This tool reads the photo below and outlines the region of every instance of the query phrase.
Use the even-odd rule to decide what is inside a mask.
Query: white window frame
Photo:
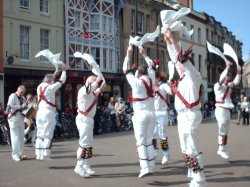
[[[23,60],[30,60],[30,28],[29,26],[21,25],[20,26],[20,59]]]
[[[22,9],[29,10],[30,8],[30,1],[28,0],[20,0],[20,8]],[[25,5],[26,4],[28,5]]]
[[[49,0],[40,0],[40,12],[44,14],[49,14]]]

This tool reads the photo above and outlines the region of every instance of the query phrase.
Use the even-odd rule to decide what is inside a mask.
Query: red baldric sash
[[[154,92],[157,94],[158,94],[161,99],[165,102],[166,102],[167,105],[169,106],[169,105],[163,95],[158,91]]]
[[[12,113],[9,114],[7,118],[8,119],[12,118],[13,116],[17,114],[18,111],[19,113],[19,109],[16,110]],[[22,103],[21,99],[19,99],[20,98],[16,95],[18,99],[20,103],[21,106]]]
[[[177,89],[177,86],[179,82],[180,81],[185,77],[183,77],[173,86],[175,87],[174,90],[175,88],[174,94],[183,102],[186,107],[186,108],[191,109],[193,107],[198,105],[199,103],[200,105],[200,98],[202,94],[201,89],[200,87],[199,94],[199,99],[196,101],[192,103],[188,103],[185,99],[180,93]]]
[[[149,95],[145,98],[133,98],[131,97],[127,100],[132,101],[142,101],[148,99],[149,97],[153,97],[153,90],[152,85],[152,81],[149,77],[150,85],[150,87],[144,79],[140,79],[143,83],[147,91],[147,95]]]
[[[228,86],[221,101],[216,101],[216,103],[223,104],[225,103],[225,99],[227,96],[229,91],[229,87]]]
[[[46,99],[44,94],[46,90],[49,85],[45,86],[44,90],[43,91],[41,86],[40,88],[40,92],[39,99],[38,103],[39,103],[43,100],[48,104],[53,107],[56,108],[56,104],[54,104],[50,102]]]
[[[85,112],[80,110],[78,110],[81,114],[87,116],[85,115],[89,115],[88,114],[92,109],[94,107],[98,100],[97,96],[93,102]],[[93,94],[94,94],[94,93],[93,92]]]

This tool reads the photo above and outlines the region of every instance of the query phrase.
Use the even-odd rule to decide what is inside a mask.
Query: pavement
[[[96,175],[90,178],[83,178],[77,175],[73,172],[76,162],[76,151],[78,147],[78,142],[77,138],[57,140],[53,143],[52,151],[52,161],[37,161],[35,158],[34,149],[31,145],[25,146],[25,154],[28,156],[28,160],[17,162],[13,161],[11,157],[11,148],[7,145],[0,145],[0,187],[77,187],[81,186],[88,187],[138,187],[152,186],[187,187],[188,180],[186,176],[187,169],[184,166],[184,157],[180,150],[180,145],[176,126],[169,126],[168,131],[169,135],[170,155],[169,161],[167,165],[161,165],[162,153],[157,159],[154,174],[146,176],[143,178],[138,178],[140,168],[136,152],[135,140],[133,131],[129,131],[116,133],[110,133],[94,136],[94,142],[93,157],[90,161],[91,168],[96,171]],[[203,160],[205,167],[205,173],[208,187],[250,187],[250,126],[236,125],[236,120],[231,120],[230,132],[228,138],[228,149],[231,157],[229,161],[224,160],[217,155],[217,125],[215,120],[204,121],[199,128],[199,151],[203,151]]]

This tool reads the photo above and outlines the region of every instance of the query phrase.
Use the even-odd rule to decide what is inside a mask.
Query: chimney
[[[177,0],[177,3],[181,4],[186,7],[192,9],[193,9],[193,0]]]

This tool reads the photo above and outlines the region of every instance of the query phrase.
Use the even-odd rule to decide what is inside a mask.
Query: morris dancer
[[[156,123],[157,124],[155,130],[155,137],[161,139],[161,146],[163,153],[162,164],[166,164],[168,162],[169,152],[169,148],[167,130],[167,126],[169,121],[168,116],[168,105],[167,101],[168,95],[172,95],[172,92],[170,87],[167,83],[163,83],[167,81],[167,74],[164,72],[157,72],[156,75],[156,83],[155,92],[154,103],[155,107]],[[157,139],[153,139],[153,143],[155,148],[158,146],[156,146],[157,142]]]
[[[9,97],[8,102],[7,104],[10,109],[10,113],[8,115],[8,121],[10,129],[11,142],[12,150],[12,157],[14,161],[19,161],[25,159],[26,157],[27,156],[23,155],[24,147],[24,127],[25,129],[24,121],[24,117],[20,112],[27,107],[27,103],[25,98],[24,95],[26,91],[26,88],[22,85],[20,85],[15,93],[12,93]]]
[[[42,83],[37,87],[37,92],[38,98],[39,108],[37,112],[36,122],[37,126],[37,132],[36,147],[35,151],[37,160],[51,160],[51,152],[52,140],[56,123],[56,113],[55,94],[58,89],[65,83],[66,79],[66,69],[67,69],[65,64],[63,64],[62,67],[62,71],[60,79],[56,82],[54,83],[55,79],[55,75],[59,72],[57,71],[56,70],[54,74],[46,74],[44,78]]]
[[[226,148],[229,130],[230,118],[231,120],[230,113],[230,109],[234,108],[230,95],[231,95],[232,89],[234,86],[239,84],[241,79],[241,68],[239,65],[237,68],[237,74],[233,82],[229,82],[231,81],[231,77],[228,72],[231,66],[231,62],[230,61],[226,61],[226,68],[222,73],[219,80],[214,86],[214,91],[216,99],[216,106],[215,113],[216,119],[218,123],[218,141],[219,147],[217,153],[219,155],[223,158],[225,159],[229,159],[230,157],[228,152]]]
[[[97,64],[92,56],[88,54],[84,53],[84,54],[78,52],[74,53],[74,57],[82,58],[90,64],[91,64],[94,69],[91,71],[99,76],[90,76],[88,77],[84,86],[80,88],[77,99],[78,113],[76,118],[76,122],[79,133],[79,147],[77,151],[77,162],[74,170],[76,174],[77,174],[83,177],[90,177],[90,175],[94,175],[95,171],[92,170],[88,162],[89,159],[92,158],[93,140],[94,117],[96,112],[96,107],[98,96],[101,92],[105,85],[105,80]],[[99,85],[103,78],[103,81],[99,89]]]
[[[182,55],[182,52],[174,39],[170,30],[167,30],[165,34],[164,33],[164,38],[167,44],[167,48],[172,62],[176,63],[176,68],[180,76],[180,78],[177,83],[173,85],[174,89],[175,99],[175,109],[177,110],[178,114],[177,118],[178,122],[178,130],[181,148],[182,152],[186,155],[185,158],[186,165],[188,169],[188,177],[192,178],[190,185],[192,187],[202,187],[206,185],[205,178],[203,171],[203,166],[202,162],[201,153],[197,149],[197,133],[198,127],[201,123],[202,119],[202,115],[200,110],[201,106],[200,99],[200,88],[202,80],[200,73],[197,71],[188,58],[189,51]]]
[[[134,113],[132,119],[134,126],[134,131],[139,159],[141,168],[140,173],[138,177],[140,178],[144,176],[149,173],[153,173],[154,163],[155,158],[154,155],[154,148],[152,144],[152,141],[154,133],[154,129],[156,121],[155,120],[154,101],[153,97],[154,93],[153,86],[155,83],[155,72],[152,68],[153,62],[150,58],[146,56],[144,49],[141,47],[139,48],[140,52],[144,58],[147,63],[148,67],[144,65],[140,65],[137,71],[138,75],[134,75],[129,69],[129,62],[131,61],[132,51],[132,46],[128,46],[127,53],[124,62],[123,67],[123,71],[127,78],[128,82],[132,88],[132,98],[130,99],[133,103],[133,107]]]

